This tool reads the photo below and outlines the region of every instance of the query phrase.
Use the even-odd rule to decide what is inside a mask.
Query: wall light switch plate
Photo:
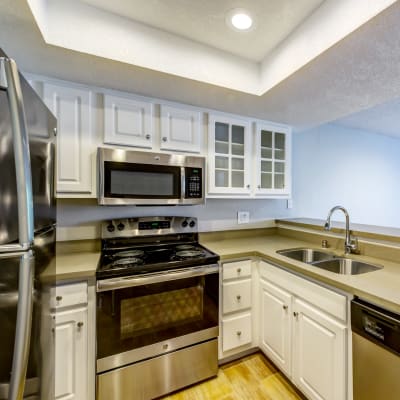
[[[237,218],[237,223],[240,224],[244,224],[249,223],[250,215],[249,211],[238,211]]]
[[[287,209],[292,209],[293,207],[293,201],[292,199],[288,199],[287,202]]]

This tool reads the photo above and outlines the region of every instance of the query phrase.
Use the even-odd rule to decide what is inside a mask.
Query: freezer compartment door
[[[38,356],[38,341],[40,305],[39,304],[40,298],[34,289],[34,280],[35,258],[32,251],[12,254],[0,254],[0,341],[1,345],[0,358],[0,399],[16,400],[22,398],[26,377],[29,381],[31,388],[34,380],[38,377]]]

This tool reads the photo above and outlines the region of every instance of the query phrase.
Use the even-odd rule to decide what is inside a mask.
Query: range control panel
[[[161,235],[187,233],[197,233],[197,218],[193,217],[140,217],[134,218],[116,219],[102,222],[101,229],[102,230],[101,235],[102,239],[107,239],[124,237],[145,236]]]
[[[202,168],[197,168],[185,167],[185,198],[203,198],[202,181]]]

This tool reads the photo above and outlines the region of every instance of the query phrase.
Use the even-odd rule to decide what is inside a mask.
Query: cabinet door
[[[160,148],[163,150],[174,150],[186,152],[192,152],[199,153],[201,150],[201,141],[200,112],[189,109],[169,106],[161,105],[161,143]]]
[[[55,398],[62,400],[81,400],[88,398],[87,354],[88,343],[87,332],[87,308],[80,308],[55,313],[55,317],[56,321],[55,326]]]
[[[291,166],[290,162],[291,158],[291,137],[289,128],[272,125],[258,123],[256,126],[256,144],[255,149],[256,153],[254,158],[255,162],[255,176],[256,180],[254,183],[256,194],[269,196],[274,195],[289,195],[291,190]]]
[[[154,135],[153,130],[153,104],[146,101],[132,98],[104,95],[104,130],[104,143],[115,144],[147,148],[152,148]]]
[[[291,312],[292,297],[291,294],[267,281],[261,280],[260,288],[261,298],[260,310],[261,314],[260,321],[261,321],[260,332],[260,347],[271,359],[277,366],[289,376],[291,376]]]
[[[346,377],[347,373],[346,362],[347,357],[346,340],[346,327],[340,324],[328,315],[305,302],[296,298],[293,305],[294,333],[293,358],[293,369],[294,381],[310,400],[343,400],[347,399],[346,390]]]
[[[208,156],[209,168],[208,193],[212,195],[249,195],[251,192],[250,171],[251,163],[250,161],[251,155],[250,149],[251,141],[250,123],[244,119],[236,119],[219,115],[209,114],[209,158]]]
[[[58,125],[57,137],[56,188],[57,193],[70,193],[95,194],[95,183],[92,178],[93,158],[95,153],[95,149],[91,124],[92,100],[92,96],[91,91],[77,88],[72,88],[45,83],[44,86],[44,98],[46,103],[56,117]]]

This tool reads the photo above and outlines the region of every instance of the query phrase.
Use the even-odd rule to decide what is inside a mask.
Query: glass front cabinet
[[[281,197],[289,197],[291,190],[291,132],[290,127],[264,123],[255,123],[255,141],[253,163],[253,168],[254,172],[253,177],[253,184],[255,188],[255,195],[258,197],[262,196]]]
[[[208,197],[233,198],[247,197],[260,198],[289,198],[291,194],[291,130],[289,126],[275,124],[264,121],[253,122],[249,119],[232,117],[224,114],[209,114],[208,161]]]
[[[212,195],[223,196],[228,194],[237,195],[250,195],[252,190],[251,183],[251,124],[245,119],[233,118],[229,116],[213,114],[209,114],[209,145],[208,169],[209,173],[208,178],[208,193]]]

